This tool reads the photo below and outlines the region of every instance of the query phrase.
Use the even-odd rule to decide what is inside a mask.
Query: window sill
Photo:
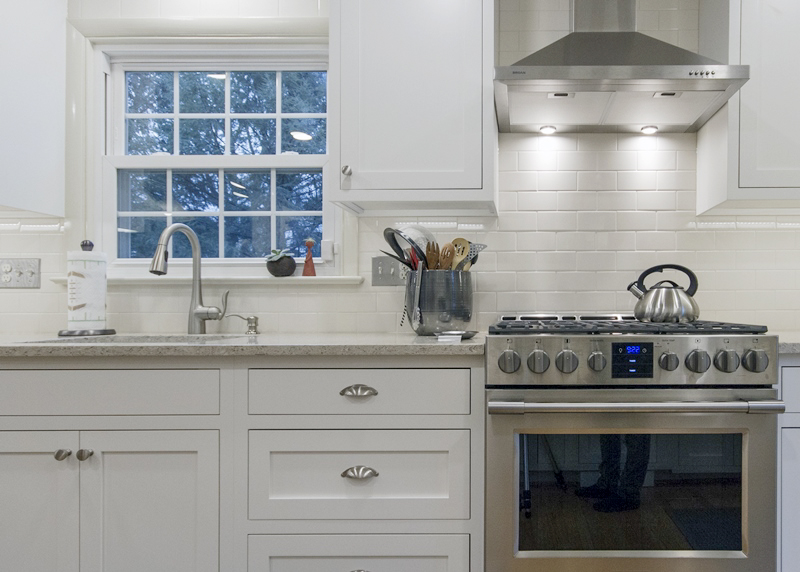
[[[231,276],[225,277],[205,276],[201,279],[204,285],[262,285],[273,286],[290,285],[294,286],[347,285],[360,285],[364,280],[364,276],[296,276],[280,277],[262,276]],[[159,286],[190,284],[192,280],[190,276],[144,276],[140,277],[110,277],[107,282],[111,286],[136,286],[140,285]],[[51,278],[52,283],[67,286],[67,277],[65,275]]]

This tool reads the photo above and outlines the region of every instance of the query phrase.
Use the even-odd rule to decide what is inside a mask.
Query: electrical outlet
[[[409,270],[407,266],[388,256],[372,257],[372,286],[402,286],[406,284],[406,277]]]
[[[40,288],[41,283],[40,266],[40,259],[36,258],[18,258],[14,259],[0,259],[0,288]]]

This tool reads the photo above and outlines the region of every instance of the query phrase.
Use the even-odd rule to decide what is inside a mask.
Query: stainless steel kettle
[[[634,315],[639,321],[648,322],[693,322],[699,318],[699,305],[692,299],[697,290],[698,283],[696,275],[692,271],[685,267],[673,264],[664,264],[645,270],[639,277],[637,281],[631,283],[627,289],[639,300],[634,309]],[[665,280],[656,283],[648,291],[643,282],[650,274],[663,271],[665,269],[674,269],[685,273],[689,278],[690,282],[689,287],[685,290],[673,281]]]

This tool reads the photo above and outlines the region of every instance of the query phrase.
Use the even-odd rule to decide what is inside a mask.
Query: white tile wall
[[[474,269],[476,329],[485,330],[501,311],[631,311],[635,300],[625,287],[649,266],[673,261],[695,270],[701,287],[697,296],[702,318],[767,324],[773,332],[800,330],[800,218],[787,216],[759,217],[695,217],[696,142],[694,135],[553,135],[503,134],[499,144],[500,215],[496,218],[419,218],[422,223],[448,223],[432,226],[441,242],[459,235],[488,245]],[[386,248],[381,231],[402,221],[390,218],[359,219],[358,261],[365,283],[357,287],[231,286],[230,310],[259,316],[262,332],[400,332],[403,288],[371,287],[370,258]],[[53,224],[53,220],[15,219],[13,213],[0,211],[0,257],[42,257],[43,280],[41,290],[0,290],[0,334],[50,334],[66,327],[66,289],[49,280],[66,272],[66,236],[58,225],[38,231],[34,224]],[[228,0],[222,4],[207,0],[69,0],[70,17],[163,17],[165,11],[228,10],[239,17],[327,16],[327,0]],[[188,286],[110,286],[107,322],[121,332],[185,332]],[[500,63],[509,64],[567,32],[564,23],[570,0],[499,0],[501,12]],[[696,40],[697,0],[638,0],[638,28],[651,34],[668,36],[689,49]],[[209,324],[209,331],[244,331],[240,320]],[[224,288],[205,286],[206,299],[217,300]]]

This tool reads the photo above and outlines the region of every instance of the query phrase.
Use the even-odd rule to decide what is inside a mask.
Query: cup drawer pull
[[[361,384],[355,384],[345,388],[340,391],[340,395],[348,397],[365,397],[374,396],[378,394],[377,390],[367,385]]]
[[[350,467],[341,473],[342,477],[359,480],[363,480],[379,476],[379,473],[371,467],[362,466],[358,466]]]

